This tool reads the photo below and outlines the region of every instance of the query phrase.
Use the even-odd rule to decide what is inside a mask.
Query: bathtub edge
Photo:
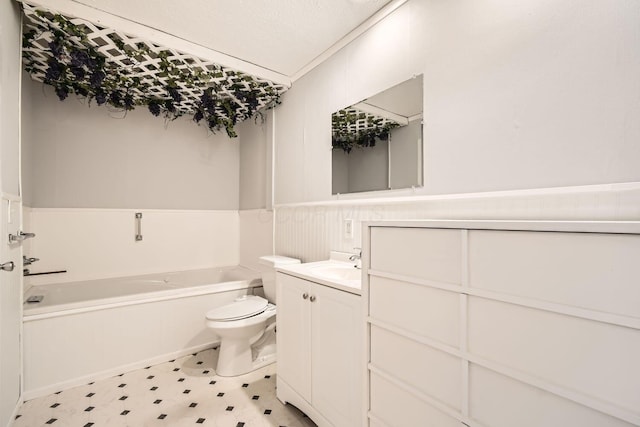
[[[141,297],[137,297],[129,295],[116,302],[107,302],[99,304],[39,313],[31,314],[24,312],[22,320],[24,323],[58,317],[79,314],[94,311],[112,309],[122,307],[190,297],[210,294],[215,293],[230,292],[245,289],[252,289],[252,293],[256,289],[264,287],[262,282],[232,281],[234,282],[224,282],[200,287],[184,288],[175,291],[162,291],[148,293],[157,296]],[[185,293],[184,289],[196,289]],[[217,287],[218,289],[212,288]]]

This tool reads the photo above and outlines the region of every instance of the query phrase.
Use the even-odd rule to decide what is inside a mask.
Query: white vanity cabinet
[[[278,354],[277,371],[277,396],[281,401],[290,403],[304,412],[320,426],[351,427],[361,425],[362,397],[362,334],[361,299],[358,295],[282,273],[277,273],[277,350]]]
[[[381,221],[366,223],[363,235],[363,271],[362,296],[364,301],[367,404],[365,426],[386,427],[436,426],[441,427],[540,427],[545,426],[618,427],[640,426],[640,222]]]

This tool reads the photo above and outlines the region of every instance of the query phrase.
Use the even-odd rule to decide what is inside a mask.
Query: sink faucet
[[[362,256],[361,248],[357,247],[356,247],[352,249],[354,249],[358,251],[358,252],[350,256],[349,259],[350,261],[354,261],[356,262],[354,266],[356,268],[360,269],[361,267],[361,254]]]

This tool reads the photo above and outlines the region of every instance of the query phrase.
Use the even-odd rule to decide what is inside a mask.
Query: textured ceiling
[[[288,76],[294,74],[388,3],[390,0],[353,1],[349,0],[195,0],[179,1],[157,0],[74,0],[74,1],[142,24]]]

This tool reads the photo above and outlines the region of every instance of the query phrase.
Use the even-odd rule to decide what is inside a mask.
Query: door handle
[[[16,235],[12,234],[9,234],[9,243],[18,242],[24,241],[26,239],[35,237],[35,233],[26,233],[22,231],[19,231]]]
[[[7,262],[2,264],[0,264],[0,270],[10,272],[14,270],[15,266],[14,262],[12,261]]]

